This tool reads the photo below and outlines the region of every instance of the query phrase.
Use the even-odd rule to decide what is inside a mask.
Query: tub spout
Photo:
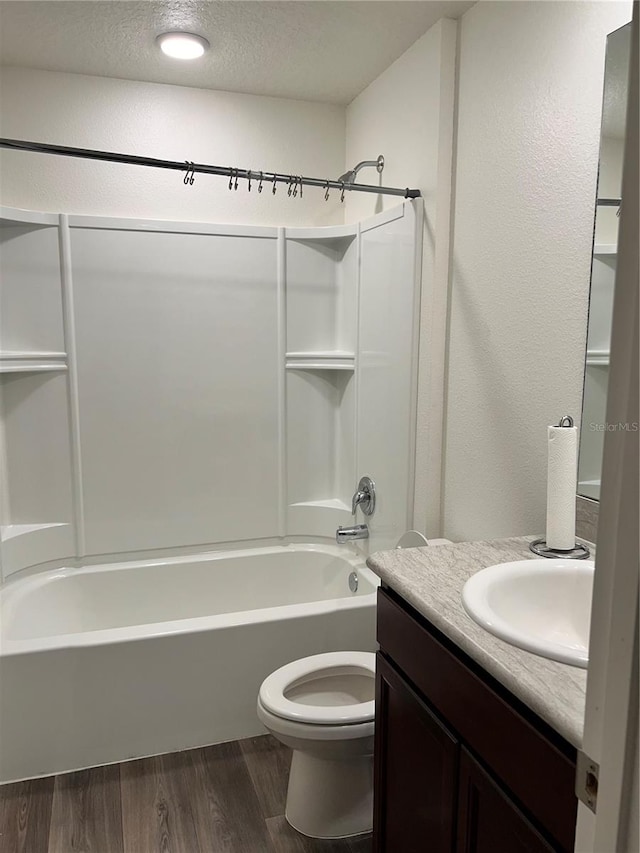
[[[365,539],[369,538],[369,532],[367,524],[360,524],[349,527],[340,526],[336,532],[336,542],[339,544],[354,540]]]

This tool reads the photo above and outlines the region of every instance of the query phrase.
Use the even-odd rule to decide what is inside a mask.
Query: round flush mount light
[[[208,41],[203,37],[195,34],[177,31],[162,33],[155,40],[164,54],[172,58],[184,60],[192,60],[203,56],[210,46]]]

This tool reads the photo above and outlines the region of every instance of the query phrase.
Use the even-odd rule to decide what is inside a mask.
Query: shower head
[[[355,168],[354,170],[348,171],[339,177],[337,180],[342,183],[354,183],[357,172]]]
[[[354,183],[358,172],[365,167],[376,167],[378,173],[382,173],[384,166],[384,156],[380,154],[376,160],[362,161],[356,165],[353,169],[347,171],[336,180],[341,183]]]

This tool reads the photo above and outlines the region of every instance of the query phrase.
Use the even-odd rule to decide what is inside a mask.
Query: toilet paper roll
[[[560,550],[569,550],[575,547],[576,488],[577,468],[577,428],[566,426],[548,426],[547,516],[546,523],[546,543],[549,548]]]

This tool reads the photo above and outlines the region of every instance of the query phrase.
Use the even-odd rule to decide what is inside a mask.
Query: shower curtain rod
[[[243,179],[248,181],[250,191],[252,182],[258,183],[258,192],[262,191],[263,182],[270,184],[275,194],[276,183],[287,184],[287,195],[302,195],[302,186],[311,186],[324,189],[326,198],[330,189],[340,190],[343,201],[345,191],[370,193],[397,196],[405,198],[418,198],[422,193],[417,189],[388,187],[345,182],[287,174],[243,169],[196,163],[191,161],[182,162],[80,148],[45,144],[29,141],[0,138],[0,147],[15,150],[27,151],[94,160],[144,166],[185,172],[184,184],[192,184],[195,173],[229,177],[229,189],[237,189],[237,179]]]

